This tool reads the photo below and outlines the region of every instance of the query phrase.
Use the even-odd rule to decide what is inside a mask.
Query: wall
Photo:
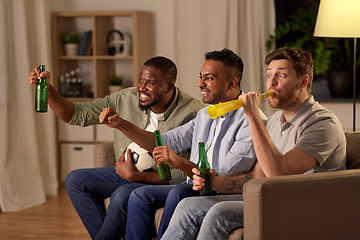
[[[156,36],[156,53],[159,55],[165,55],[171,58],[174,54],[174,47],[171,43],[175,42],[171,39],[174,35],[166,33],[174,31],[174,24],[171,17],[173,6],[173,1],[165,0],[153,0],[149,1],[145,0],[104,0],[100,1],[96,0],[64,0],[60,1],[56,0],[50,0],[50,11],[98,11],[121,10],[137,10],[153,12],[155,16]]]
[[[172,59],[174,58],[174,45],[173,34],[167,34],[174,31],[174,25],[173,18],[171,17],[173,6],[173,1],[169,0],[150,0],[152,1],[144,0],[100,0],[102,1],[94,0],[64,0],[60,1],[56,0],[50,0],[49,3],[50,11],[89,11],[134,10],[146,11],[153,12],[155,16],[155,22],[156,50],[155,48],[156,55],[162,55]]]
[[[323,106],[333,112],[338,118],[341,123],[344,130],[351,131],[353,130],[353,102],[320,102]],[[356,130],[359,131],[360,129],[360,103],[356,103]]]
[[[60,1],[56,0],[49,0],[50,11],[76,11],[119,10],[140,10],[153,12],[155,16],[155,35],[156,47],[155,51],[156,55],[162,55],[174,59],[175,57],[174,34],[168,34],[169,32],[173,33],[175,30],[175,26],[172,15],[174,12],[174,0],[130,0],[132,1],[124,0],[104,0],[100,1],[96,0],[64,0]],[[329,108],[332,111],[338,116],[345,130],[352,130],[352,103],[348,103],[323,103],[325,107]],[[193,88],[192,93],[189,94],[201,101],[201,95]],[[360,115],[357,114],[357,129],[360,130]],[[360,109],[358,105],[357,113],[359,113]],[[194,76],[194,80],[197,80],[197,76]],[[201,63],[199,63],[199,70],[201,67]],[[178,72],[182,72],[180,68]]]

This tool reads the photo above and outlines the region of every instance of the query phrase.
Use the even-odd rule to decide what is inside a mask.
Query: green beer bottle
[[[158,176],[160,181],[170,181],[172,178],[171,174],[170,167],[167,163],[164,163],[159,166],[161,167],[157,166],[157,168]],[[161,146],[163,145],[159,130],[154,131],[155,135],[156,146]]]
[[[199,145],[199,160],[197,164],[197,168],[200,172],[200,176],[205,179],[205,184],[200,191],[200,195],[211,195],[213,194],[212,185],[212,180],[210,170],[211,168],[209,163],[207,160],[206,152],[205,151],[204,142],[199,142],[198,147]]]
[[[35,111],[38,112],[47,112],[48,108],[48,88],[45,77],[41,77],[41,78],[38,82],[35,89]],[[39,65],[40,73],[44,71],[45,71],[45,65]]]

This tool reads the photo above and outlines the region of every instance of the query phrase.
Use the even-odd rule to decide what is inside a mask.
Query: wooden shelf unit
[[[153,14],[149,12],[137,11],[91,11],[87,12],[53,12],[51,15],[52,39],[52,52],[53,58],[52,81],[55,88],[59,91],[59,76],[80,66],[83,76],[84,90],[83,97],[75,98],[70,98],[71,101],[87,101],[102,97],[108,94],[108,78],[115,73],[124,77],[124,87],[135,86],[138,80],[138,75],[142,65],[145,61],[155,55],[154,18]],[[60,38],[63,32],[76,30],[81,36],[84,31],[92,30],[92,55],[88,56],[64,56],[64,48]],[[124,34],[130,39],[131,54],[127,56],[108,55],[108,50],[107,35],[112,30],[118,30]],[[92,93],[92,97],[88,97],[88,93]]]
[[[53,69],[48,69],[52,74],[52,84],[59,92],[59,76],[77,68],[81,68],[80,76],[83,81],[83,97],[66,97],[70,101],[76,102],[85,101],[90,101],[104,97],[108,94],[108,78],[114,74],[124,76],[123,87],[136,86],[138,79],[138,75],[144,62],[155,55],[154,18],[153,13],[138,11],[92,11],[88,12],[53,12],[51,15],[51,30]],[[58,174],[60,182],[62,183],[66,175],[74,168],[93,166],[93,145],[100,142],[113,142],[113,130],[103,125],[94,126],[83,128],[69,125],[57,119],[57,138],[59,150],[58,159],[58,163],[59,169]],[[92,30],[92,55],[86,56],[65,56],[63,44],[61,41],[61,34],[68,31],[77,31],[82,38],[83,32]],[[108,50],[107,35],[112,30],[118,30],[129,37],[131,41],[131,50],[129,56],[109,55]],[[92,92],[92,96],[87,95]]]

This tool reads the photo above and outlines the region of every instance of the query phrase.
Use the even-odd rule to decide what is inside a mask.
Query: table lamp
[[[360,37],[360,0],[320,0],[319,8],[315,27],[314,36],[319,37],[326,37],[349,38],[354,38],[354,56],[353,79],[353,131],[355,131],[356,119],[356,61],[356,53],[357,37]]]

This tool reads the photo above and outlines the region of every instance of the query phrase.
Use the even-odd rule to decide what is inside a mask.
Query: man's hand
[[[112,107],[107,107],[109,108],[104,108],[102,112],[100,113],[99,117],[99,121],[100,123],[112,128],[116,128],[121,124],[121,120],[122,120]]]
[[[163,146],[161,146],[155,147],[152,154],[153,154],[153,158],[155,163],[159,166],[163,163],[165,162],[169,164],[171,167],[179,169],[180,164],[179,160],[180,162],[179,156],[167,145]]]
[[[244,111],[247,117],[252,116],[254,116],[254,114],[258,114],[258,109],[260,102],[260,93],[252,92],[248,92],[250,93],[242,94],[238,97],[241,98],[243,102],[243,105]]]
[[[117,174],[123,178],[129,181],[134,181],[134,176],[138,173],[139,173],[136,169],[135,165],[134,165],[131,153],[131,149],[128,149],[119,159],[116,164],[115,169]],[[127,157],[125,161],[125,158],[125,154],[127,154]]]
[[[202,188],[205,184],[205,179],[201,177],[200,176],[200,172],[197,168],[193,168],[192,171],[194,173],[193,178],[193,190],[198,191],[202,189]],[[210,172],[212,176],[212,182],[216,181],[214,180],[217,175],[214,169],[211,169]]]
[[[40,74],[40,70],[39,67],[35,68],[30,72],[28,79],[30,84],[34,86],[36,86],[38,82],[38,78],[39,79],[42,77],[46,77],[46,81],[49,85],[50,81],[50,76],[51,76],[50,72],[46,71],[45,71],[41,73]]]

